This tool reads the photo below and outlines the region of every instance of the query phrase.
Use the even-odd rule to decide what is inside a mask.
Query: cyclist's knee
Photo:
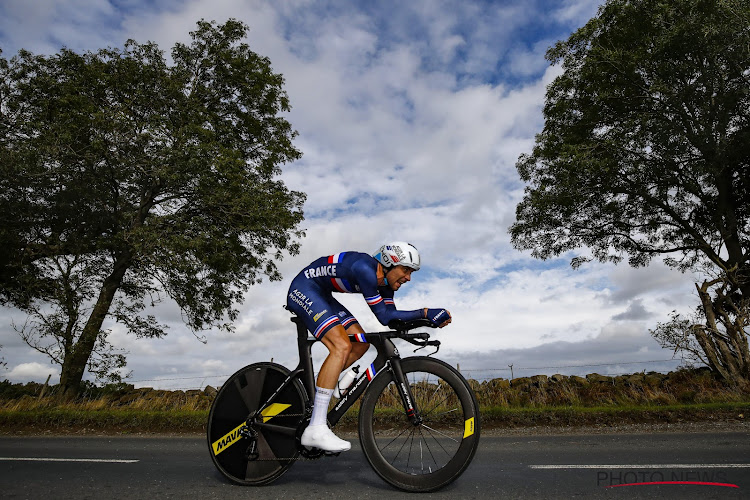
[[[323,338],[323,342],[331,353],[338,357],[345,358],[352,352],[352,344],[346,332],[343,327],[337,326],[328,331]]]
[[[337,355],[343,359],[349,356],[352,351],[352,344],[348,339],[344,339],[335,343],[334,348]]]

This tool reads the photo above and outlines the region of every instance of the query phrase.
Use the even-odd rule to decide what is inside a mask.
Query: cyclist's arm
[[[424,309],[401,311],[396,308],[394,303],[392,294],[381,293],[375,288],[375,294],[371,295],[365,295],[365,299],[373,312],[381,324],[386,325],[393,320],[408,321],[425,317]]]
[[[386,310],[386,314],[395,315],[393,318],[405,321],[413,319],[420,319],[424,318],[430,320],[432,326],[442,328],[452,322],[450,312],[445,309],[433,309],[425,308],[414,311],[398,311],[393,300],[394,292],[390,289],[386,287],[381,287],[379,291],[385,305]],[[401,313],[406,313],[402,317]]]
[[[393,294],[391,290],[386,289],[380,290],[378,286],[377,275],[377,268],[371,265],[377,265],[376,261],[371,262],[364,260],[352,265],[352,270],[357,274],[360,291],[373,313],[381,324],[385,325],[394,320],[408,321],[425,317],[423,309],[408,311],[401,311],[397,310],[393,301]]]

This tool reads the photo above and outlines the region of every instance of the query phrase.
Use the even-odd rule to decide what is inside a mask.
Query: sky
[[[219,385],[233,372],[251,362],[274,360],[291,368],[297,365],[295,330],[283,306],[290,281],[302,267],[318,257],[348,250],[374,253],[383,242],[406,240],[420,249],[423,267],[396,295],[397,308],[447,307],[454,323],[433,333],[442,343],[439,356],[475,379],[546,374],[619,374],[676,369],[682,360],[655,342],[648,332],[674,312],[690,313],[698,303],[692,275],[676,272],[655,260],[647,269],[593,262],[574,270],[569,261],[585,249],[542,262],[512,247],[508,231],[525,188],[514,167],[519,155],[532,151],[535,135],[542,130],[545,87],[562,72],[543,58],[548,47],[571,34],[597,13],[600,0],[415,0],[411,1],[213,0],[1,0],[0,5],[0,48],[8,59],[22,48],[38,54],[55,54],[63,46],[78,52],[123,46],[127,39],[156,42],[167,54],[176,42],[188,43],[197,21],[239,19],[250,27],[246,41],[255,52],[270,59],[274,72],[283,74],[292,110],[285,116],[299,134],[294,145],[304,153],[300,160],[283,166],[281,178],[289,188],[307,193],[301,253],[279,262],[282,282],[262,282],[247,293],[233,332],[206,331],[196,335],[182,324],[178,307],[165,301],[154,312],[171,329],[164,339],[138,340],[113,323],[108,341],[127,352],[129,381],[137,387],[192,389]],[[0,307],[0,378],[16,382],[59,380],[60,367],[26,345],[13,328],[26,319],[20,311]],[[383,330],[359,295],[336,295],[368,331]],[[318,367],[327,351],[318,343],[312,351]],[[401,354],[412,354],[406,343]]]

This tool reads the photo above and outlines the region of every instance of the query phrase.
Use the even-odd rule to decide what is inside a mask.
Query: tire
[[[210,410],[207,426],[207,441],[212,460],[222,474],[235,483],[246,485],[261,485],[270,483],[282,475],[294,462],[299,453],[294,435],[274,432],[267,429],[253,428],[257,437],[257,458],[253,460],[248,458],[251,440],[241,435],[241,431],[247,429],[246,421],[251,413],[258,410],[281,385],[290,373],[285,367],[272,363],[258,363],[244,367],[231,376],[218,392]],[[307,396],[300,381],[295,378],[274,400],[265,411],[264,421],[292,429],[297,429],[303,417]]]
[[[402,360],[401,365],[414,399],[413,403],[423,418],[423,422],[415,427],[407,417],[392,373],[385,370],[371,382],[362,400],[359,418],[359,432],[362,448],[372,467],[381,478],[399,489],[415,492],[434,491],[447,485],[459,477],[471,462],[478,446],[480,432],[479,409],[474,394],[463,377],[449,365],[436,359],[424,357],[410,357]]]

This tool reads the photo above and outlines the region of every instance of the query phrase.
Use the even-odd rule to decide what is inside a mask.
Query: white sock
[[[316,386],[316,391],[314,399],[313,409],[310,424],[311,426],[318,425],[327,425],[327,417],[328,407],[333,393],[333,389],[327,389]]]

